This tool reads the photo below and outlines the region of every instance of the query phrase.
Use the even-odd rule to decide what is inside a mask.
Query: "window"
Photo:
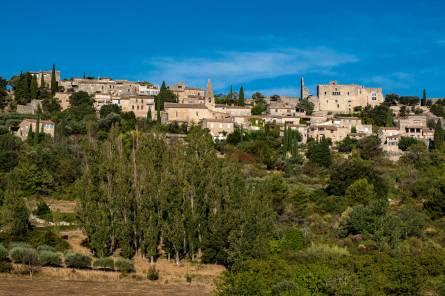
[[[132,110],[134,110],[134,105],[132,105]]]

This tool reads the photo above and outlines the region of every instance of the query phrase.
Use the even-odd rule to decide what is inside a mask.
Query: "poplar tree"
[[[427,98],[426,89],[423,89],[421,102],[421,106],[426,106],[427,104]]]
[[[239,106],[244,106],[245,104],[244,89],[242,85],[240,88],[238,102]]]
[[[56,72],[55,65],[53,64],[51,76],[51,92],[53,96],[58,90],[58,84],[56,78]]]

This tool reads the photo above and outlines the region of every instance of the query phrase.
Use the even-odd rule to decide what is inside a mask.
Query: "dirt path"
[[[178,285],[167,285],[147,283],[129,282],[115,282],[71,281],[43,279],[35,279],[12,277],[10,278],[0,278],[0,295],[5,296],[23,296],[27,295],[34,296],[55,296],[68,295],[79,296],[126,295],[148,295],[152,296],[171,295],[176,296],[207,295],[211,295],[211,291],[201,287]]]

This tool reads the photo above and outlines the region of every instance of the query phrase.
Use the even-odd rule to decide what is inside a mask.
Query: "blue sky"
[[[300,76],[304,76],[307,84],[314,93],[316,84],[336,80],[342,83],[355,83],[383,88],[385,93],[394,92],[406,95],[420,95],[425,87],[429,97],[445,97],[445,1],[436,0],[422,1],[393,1],[389,0],[357,1],[244,0],[204,1],[199,0],[177,1],[96,0],[60,1],[3,0],[1,4],[0,25],[3,35],[0,51],[0,76],[8,77],[21,71],[49,69],[54,62],[64,78],[86,75],[150,81],[159,85],[164,79],[169,83],[184,81],[189,85],[205,87],[206,78],[211,78],[217,91],[227,92],[231,84],[236,90],[242,84],[248,92],[259,91],[269,94],[297,95]]]

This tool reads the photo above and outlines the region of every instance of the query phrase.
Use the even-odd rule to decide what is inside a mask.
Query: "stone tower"
[[[208,79],[206,88],[205,97],[205,104],[208,105],[214,106],[215,105],[215,101],[214,94],[212,86],[210,79]]]

